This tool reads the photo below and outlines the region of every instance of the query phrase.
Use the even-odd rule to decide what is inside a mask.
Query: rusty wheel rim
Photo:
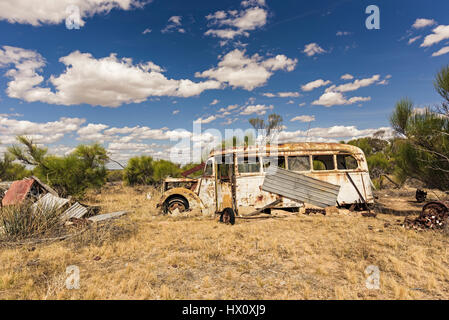
[[[170,204],[168,208],[168,209],[171,214],[174,210],[178,209],[179,212],[184,212],[186,209],[185,205],[181,202],[174,202]]]

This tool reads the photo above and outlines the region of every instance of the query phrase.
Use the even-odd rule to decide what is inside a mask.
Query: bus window
[[[276,157],[272,156],[274,157],[264,157],[263,160],[263,166],[264,170],[271,166],[272,165],[285,169],[285,157],[283,156]]]
[[[246,157],[242,158],[238,158],[238,172],[241,173],[256,173],[260,172],[260,162],[259,157]]]
[[[309,156],[289,156],[288,159],[288,169],[292,171],[309,171],[310,169],[310,161]]]
[[[333,155],[320,155],[316,156],[313,156],[313,170],[317,171],[328,170],[334,170],[334,166]]]
[[[204,172],[204,176],[212,176],[213,174],[213,164],[212,160],[209,160],[206,165],[205,168]]]
[[[356,159],[353,156],[349,155],[337,155],[337,166],[339,170],[354,170],[358,168],[358,163]]]

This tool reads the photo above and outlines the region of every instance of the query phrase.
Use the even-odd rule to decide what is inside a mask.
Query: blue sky
[[[205,130],[245,129],[249,127],[248,119],[257,116],[264,117],[273,112],[283,115],[285,128],[282,137],[283,141],[335,141],[370,135],[380,129],[388,130],[388,119],[396,101],[403,97],[410,97],[419,109],[440,102],[432,84],[435,73],[449,61],[449,3],[445,1],[371,1],[349,0],[334,1],[252,0],[241,1],[121,0],[61,0],[23,1],[18,5],[12,0],[3,0],[0,5],[0,151],[13,142],[16,134],[25,134],[59,154],[68,152],[79,143],[101,142],[115,158],[124,161],[135,154],[150,154],[157,158],[167,158],[174,146],[181,149],[212,139]],[[368,30],[365,25],[367,6],[373,4],[380,8],[380,29]],[[80,29],[67,29],[67,17],[79,11]],[[194,122],[201,123],[202,133],[192,133]]]

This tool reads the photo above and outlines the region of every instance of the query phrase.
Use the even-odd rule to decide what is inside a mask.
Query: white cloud
[[[342,84],[343,85],[336,86],[334,85],[326,89],[326,92],[346,92],[353,91],[357,90],[362,87],[366,87],[379,82],[380,80],[380,75],[374,75],[370,78],[360,79],[356,79],[354,82]]]
[[[140,103],[153,96],[165,96],[188,97],[199,95],[205,90],[221,88],[221,83],[211,80],[203,82],[193,82],[187,79],[178,80],[168,79],[162,74],[163,69],[151,62],[136,64],[129,58],[117,58],[115,53],[107,57],[96,59],[90,54],[77,51],[59,59],[66,67],[65,71],[58,76],[52,75],[48,81],[56,88],[54,93],[50,88],[38,86],[44,82],[44,78],[38,73],[46,63],[43,57],[34,51],[5,46],[0,51],[0,67],[13,64],[14,68],[7,71],[6,76],[11,78],[6,91],[9,97],[21,99],[30,102],[40,101],[46,103],[64,105],[85,104],[115,107],[129,103]]]
[[[252,0],[248,1],[243,1],[241,6],[249,8],[240,11],[234,10],[226,12],[224,11],[218,11],[205,17],[208,19],[214,27],[206,31],[205,35],[213,36],[229,40],[234,38],[237,36],[242,36],[249,37],[249,32],[264,26],[267,22],[267,18],[268,14],[266,9],[262,8],[265,6],[265,2],[261,0]]]
[[[255,6],[259,5],[260,6],[266,6],[266,4],[265,0],[245,0],[241,2],[241,5],[244,7]]]
[[[207,124],[217,119],[217,117],[212,115],[213,116],[210,116],[204,119],[200,118],[199,118],[193,122],[196,123]]]
[[[272,105],[268,106],[264,105],[251,105],[246,107],[245,107],[241,113],[239,114],[244,115],[249,115],[253,114],[262,115],[266,114],[267,110],[272,110],[274,107]]]
[[[432,56],[434,57],[443,55],[449,53],[449,46],[447,46],[442,48],[438,51],[433,53]]]
[[[298,92],[285,92],[271,93],[267,92],[262,94],[263,96],[271,98],[276,97],[285,98],[289,97],[290,98],[299,97],[302,95]]]
[[[331,92],[326,92],[322,95],[321,95],[319,99],[312,102],[312,105],[319,105],[327,107],[330,107],[336,105],[348,105],[353,104],[359,102],[369,101],[372,99],[369,97],[353,97],[348,100],[349,99],[346,99],[342,93],[330,91]]]
[[[144,34],[151,33],[152,31],[152,30],[148,28],[146,29],[141,33]]]
[[[436,24],[436,21],[432,19],[428,19],[420,18],[418,19],[416,19],[416,20],[412,26],[413,28],[418,29],[422,28]]]
[[[174,115],[178,114],[180,111],[181,110],[175,110],[171,113]]]
[[[350,80],[354,79],[354,76],[350,74],[345,74],[341,76],[341,79],[344,80]]]
[[[417,37],[410,38],[408,42],[408,44],[411,44],[417,41],[417,40],[421,38],[421,36],[415,36]]]
[[[67,11],[69,6],[74,5],[79,8],[80,18],[79,25],[83,27],[85,23],[84,19],[92,16],[96,14],[104,14],[108,13],[113,9],[130,10],[142,7],[150,1],[134,0],[38,0],[2,0],[0,3],[0,20],[5,20],[11,23],[30,24],[34,26],[39,26],[43,24],[58,24],[65,21],[67,17],[71,15],[71,11]]]
[[[345,31],[339,31],[335,34],[338,36],[347,36],[352,34],[351,32]]]
[[[311,43],[306,45],[305,45],[303,53],[304,52],[308,57],[313,56],[317,54],[321,54],[327,52],[316,43]]]
[[[218,64],[218,67],[207,70],[201,73],[197,72],[194,76],[204,78],[214,79],[222,83],[226,83],[235,88],[239,87],[250,91],[257,87],[264,85],[272,75],[273,71],[280,70],[293,71],[296,65],[297,59],[290,59],[283,55],[277,55],[276,57],[263,60],[263,58],[257,54],[254,54],[251,58],[245,55],[246,51],[244,50],[235,49],[224,56]]]
[[[421,45],[421,47],[428,47],[438,43],[446,39],[449,39],[449,25],[445,26],[446,25],[439,25],[439,26],[433,29],[433,33],[425,37],[424,41]]]
[[[61,118],[57,121],[42,123],[33,122],[25,120],[10,119],[9,116],[0,116],[0,142],[3,144],[10,144],[16,142],[16,136],[23,135],[30,137],[37,143],[53,143],[61,139],[65,134],[69,133],[76,132],[85,121],[85,119],[77,118]]]
[[[306,91],[311,91],[317,88],[324,86],[326,86],[332,82],[328,80],[326,81],[322,79],[318,79],[318,80],[313,81],[306,84],[301,87],[302,90],[308,92]]]
[[[295,117],[290,120],[291,122],[298,121],[302,122],[306,122],[306,123],[315,121],[315,117],[313,114],[312,116],[306,115],[302,115],[304,116],[299,116]]]
[[[175,32],[176,31],[180,33],[184,33],[186,32],[184,28],[182,28],[182,22],[181,24],[182,18],[181,16],[173,16],[169,18],[167,26],[163,29],[160,31],[163,33]]]
[[[341,140],[350,140],[374,135],[376,132],[383,131],[385,132],[384,137],[388,138],[393,136],[393,129],[386,127],[367,129],[359,129],[354,126],[335,126],[327,128],[313,128],[305,131],[301,130],[291,132],[283,131],[279,134],[278,142],[298,142],[303,141],[326,142],[337,142]]]
[[[211,105],[215,105],[219,103],[220,101],[218,99],[214,99],[210,104]]]

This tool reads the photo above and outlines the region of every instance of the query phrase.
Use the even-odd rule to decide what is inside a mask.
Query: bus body
[[[289,143],[272,146],[261,146],[239,147],[224,150],[212,151],[205,165],[202,177],[198,179],[182,179],[170,178],[166,179],[163,185],[164,192],[160,204],[165,212],[170,212],[176,208],[181,211],[198,208],[207,214],[220,213],[226,208],[232,208],[237,212],[239,207],[247,207],[262,208],[279,199],[276,208],[299,208],[305,204],[275,194],[263,191],[262,187],[267,168],[273,165],[340,186],[337,203],[340,207],[365,202],[369,204],[374,203],[371,181],[365,156],[362,150],[352,145],[333,143]],[[348,179],[347,174],[352,178],[352,182]]]

